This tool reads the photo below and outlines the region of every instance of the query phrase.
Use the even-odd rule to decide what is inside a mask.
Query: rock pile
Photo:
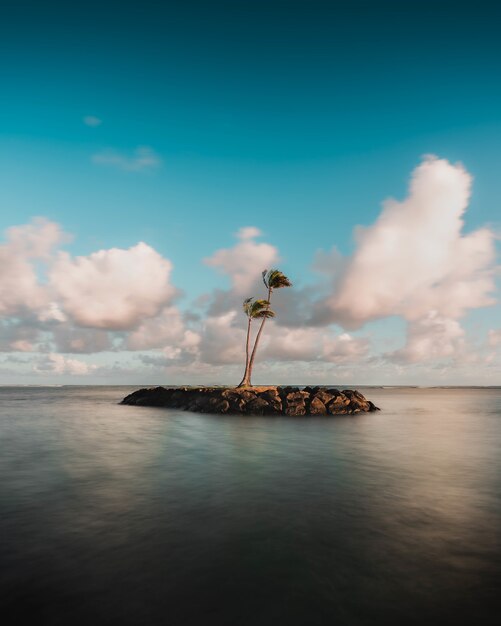
[[[286,415],[291,416],[352,414],[380,410],[374,404],[357,391],[348,389],[341,391],[333,388],[319,387],[306,387],[273,386],[269,387],[236,388],[214,387],[190,387],[168,388],[161,387],[141,389],[129,395],[120,404],[143,406],[165,407],[205,413],[264,415]]]

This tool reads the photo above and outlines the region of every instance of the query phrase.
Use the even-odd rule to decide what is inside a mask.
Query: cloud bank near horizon
[[[374,225],[355,228],[355,249],[347,258],[334,249],[317,253],[311,283],[300,289],[282,290],[273,297],[278,315],[275,331],[264,334],[261,355],[268,372],[279,366],[286,372],[289,363],[302,363],[313,369],[323,364],[339,368],[384,363],[401,367],[406,364],[471,362],[471,352],[462,322],[471,310],[495,305],[496,250],[494,232],[486,227],[464,234],[464,216],[471,196],[472,178],[462,165],[427,156],[412,174],[408,195],[403,201],[386,200]],[[103,366],[74,358],[74,354],[95,355],[100,352],[138,354],[136,362],[145,367],[165,368],[194,377],[242,365],[246,325],[240,307],[244,297],[262,292],[261,270],[281,264],[278,248],[261,240],[262,232],[254,226],[242,226],[232,247],[217,250],[202,262],[227,278],[230,287],[201,294],[195,303],[181,303],[181,293],[171,281],[173,262],[142,241],[127,249],[111,248],[76,257],[62,249],[71,239],[59,225],[39,217],[29,224],[9,228],[0,249],[0,350],[7,354],[33,353],[31,371],[41,375],[60,374],[83,376],[103,370]],[[374,351],[369,330],[372,322],[397,316],[407,323],[407,336],[395,350]],[[476,352],[487,363],[494,363],[501,344],[498,328],[485,329],[486,341]]]

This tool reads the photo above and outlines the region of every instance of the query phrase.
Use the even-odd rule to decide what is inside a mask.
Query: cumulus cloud
[[[347,263],[334,294],[320,306],[316,314],[329,321],[341,322],[345,327],[358,327],[370,320],[393,315],[401,315],[407,319],[419,319],[434,310],[440,315],[455,318],[460,317],[468,309],[486,306],[494,302],[490,294],[494,291],[493,266],[495,257],[494,234],[487,228],[463,235],[463,216],[469,201],[472,178],[462,166],[450,164],[447,160],[427,157],[413,173],[408,197],[403,201],[388,200],[384,203],[381,215],[372,227],[358,229],[356,235],[357,248]]]
[[[314,362],[327,362],[336,364],[353,363],[367,356],[369,345],[368,339],[354,337],[346,333],[338,335],[332,329],[308,328],[291,328],[277,325],[275,321],[269,321],[267,330],[263,333],[258,349],[256,365],[257,369],[265,362],[287,362],[291,361]],[[215,365],[232,364],[243,364],[245,352],[246,322],[240,311],[233,310],[220,315],[207,317],[200,331],[199,340],[193,353],[197,362]],[[258,324],[254,324],[251,337],[252,347],[258,328]]]
[[[275,293],[272,305],[278,318],[267,323],[256,362],[256,376],[312,375],[324,380],[328,373],[359,371],[352,365],[374,367],[375,359],[390,372],[409,371],[402,366],[429,362],[465,364],[473,352],[460,322],[470,309],[493,304],[495,264],[494,234],[486,228],[465,234],[463,221],[471,190],[471,177],[462,166],[428,156],[413,174],[407,199],[387,201],[374,225],[357,229],[355,252],[345,258],[334,248],[328,253],[317,252],[313,267],[316,273],[314,281]],[[246,320],[241,307],[243,297],[264,295],[261,271],[279,264],[279,252],[273,245],[258,240],[262,232],[254,226],[243,226],[235,235],[234,246],[218,250],[203,262],[229,279],[229,288],[212,290],[196,299],[196,315],[189,309],[183,312],[173,303],[178,291],[171,284],[172,263],[142,241],[128,249],[112,248],[77,257],[59,250],[66,238],[59,225],[39,219],[29,224],[8,229],[0,252],[0,352],[35,352],[36,373],[87,375],[106,371],[67,355],[109,351],[150,367],[167,367],[170,374],[215,382],[223,376],[239,376],[244,363]],[[376,356],[369,354],[369,338],[351,332],[376,319],[401,316],[408,324],[407,339],[400,349]],[[501,330],[490,330],[488,341],[477,350],[484,360],[501,344]]]
[[[92,155],[92,162],[99,165],[113,167],[124,171],[135,172],[158,169],[162,163],[161,157],[150,147],[146,146],[138,146],[131,155],[111,149],[108,149]]]
[[[388,355],[390,359],[401,362],[416,363],[438,359],[457,356],[465,349],[465,332],[457,320],[441,316],[433,310],[425,318],[409,322],[406,346]]]
[[[63,375],[63,374],[76,375],[86,375],[92,372],[97,366],[88,364],[79,360],[66,357],[62,354],[56,353],[51,353],[38,361],[34,366],[34,370],[39,373],[47,373]]]
[[[67,317],[61,309],[59,302],[51,301],[46,304],[46,306],[39,312],[38,317],[39,321],[44,322],[67,322]]]
[[[294,285],[293,288],[282,289],[274,294],[272,301],[272,308],[277,314],[274,323],[281,326],[302,328],[312,326],[311,321],[311,317],[314,304],[318,298],[319,293],[321,293],[325,286],[314,284],[311,284],[300,287]]]
[[[178,292],[170,283],[171,263],[152,248],[141,242],[127,250],[114,248],[99,251],[86,256],[74,257],[56,248],[70,239],[57,224],[43,219],[35,219],[30,224],[10,228],[6,232],[5,242],[0,245],[0,352],[92,353],[120,349],[138,349],[140,344],[153,345],[156,334],[156,345],[167,348],[166,325],[175,326],[169,329],[171,339],[178,334],[175,344],[188,353],[197,339],[183,325],[179,313],[170,303]],[[148,323],[148,319],[160,315],[156,326]],[[161,314],[167,308],[169,312],[167,324]]]
[[[254,241],[262,234],[256,227],[248,226],[240,229],[236,235],[238,242],[231,248],[219,250],[209,259],[205,259],[205,263],[227,275],[231,281],[231,288],[227,290],[215,289],[206,300],[208,304],[208,316],[202,330],[199,348],[199,361],[216,365],[243,363],[246,320],[241,310],[242,297],[254,294],[264,294],[261,273],[263,269],[275,266],[279,260],[278,250],[272,245]],[[311,315],[311,307],[317,290],[315,286],[306,286],[300,289],[284,289],[276,294],[272,305],[278,316],[277,320],[268,323],[268,328],[262,338],[259,351],[258,362],[286,362],[290,361],[343,363],[352,362],[365,357],[368,349],[367,339],[355,338],[346,333],[338,335],[330,329],[308,327],[306,321]],[[258,328],[255,323],[254,334]]]
[[[39,330],[31,323],[23,323],[19,318],[8,318],[4,319],[0,319],[0,352],[30,352],[34,350],[39,338]]]
[[[83,121],[85,125],[92,127],[96,127],[101,125],[102,124],[102,120],[96,116],[92,115],[86,115],[88,116],[84,116]]]
[[[317,305],[311,322],[318,324],[338,323],[349,329],[360,327],[371,320],[398,315],[409,321],[407,346],[393,356],[413,362],[428,355],[447,356],[459,345],[462,332],[458,322],[469,310],[494,304],[495,234],[485,227],[467,234],[463,233],[464,215],[471,193],[472,178],[462,165],[429,156],[413,171],[408,197],[400,202],[392,199],[385,202],[381,214],[374,225],[356,230],[356,249],[352,256],[341,263],[337,257],[332,259],[338,270],[332,294]],[[328,266],[329,258],[321,258],[324,271]]]
[[[488,334],[488,342],[489,346],[494,347],[500,346],[501,344],[501,329],[495,330],[491,329]]]
[[[163,348],[164,358],[171,359],[178,358],[182,353],[194,355],[201,338],[199,334],[187,328],[182,314],[178,308],[170,306],[162,310],[158,316],[143,321],[138,328],[129,334],[126,340],[126,347],[130,350],[143,350]]]
[[[245,355],[245,332],[244,325],[240,326],[236,321],[237,315],[237,311],[230,311],[226,314],[214,317],[208,317],[202,327],[201,332],[201,339],[198,347],[199,351],[199,360],[205,363],[220,365],[221,364],[231,364],[242,363]]]
[[[259,229],[252,227],[244,227],[237,233],[238,243],[231,248],[217,250],[211,257],[203,259],[207,265],[215,268],[230,278],[233,291],[239,297],[244,294],[248,295],[261,280],[261,272],[265,269],[274,266],[279,261],[278,250],[273,246],[266,243],[257,243],[254,239],[260,235]]]
[[[307,362],[322,361],[333,363],[345,363],[358,361],[367,355],[369,344],[367,338],[355,338],[347,333],[336,335],[331,329],[307,328],[290,328],[278,327],[267,339],[263,351],[263,356],[272,360],[281,361],[303,361]]]
[[[167,307],[156,316],[142,321],[138,328],[129,334],[126,341],[127,348],[133,350],[143,350],[164,347],[167,345],[177,345],[182,341],[185,331],[185,327],[181,312],[175,307]]]
[[[67,323],[62,323],[51,326],[53,348],[58,352],[69,353],[89,354],[106,351],[113,350],[113,343],[109,333],[104,330],[91,328],[79,328]]]
[[[175,294],[175,289],[168,283],[172,266],[170,262],[145,243],[141,242],[127,250],[115,248],[98,251],[86,257],[82,256],[73,258],[66,252],[60,252],[49,273],[50,285],[60,301],[63,311],[73,319],[78,325],[90,327],[120,330],[133,328],[144,318],[155,316]]]
[[[37,271],[37,262],[47,262],[55,246],[65,240],[65,236],[58,225],[41,218],[36,218],[30,224],[9,228],[6,232],[6,242],[0,245],[0,315],[4,316],[21,314],[27,311],[37,311],[48,305],[49,297],[45,286],[40,284]]]

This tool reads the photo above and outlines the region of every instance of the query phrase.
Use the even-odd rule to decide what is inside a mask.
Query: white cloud
[[[346,333],[337,336],[331,329],[309,328],[290,328],[276,325],[275,321],[269,321],[260,341],[255,364],[255,372],[260,373],[265,363],[296,361],[309,362],[327,362],[336,364],[355,363],[367,356],[369,341],[365,338],[355,338]],[[243,365],[245,354],[246,319],[242,312],[233,310],[221,315],[207,317],[200,331],[198,343],[192,353],[194,362],[216,365],[229,364]],[[260,322],[253,324],[251,340],[252,347]]]
[[[126,347],[131,350],[142,350],[162,348],[167,358],[176,358],[183,352],[191,354],[195,354],[200,338],[199,334],[187,328],[182,315],[178,308],[171,306],[161,311],[158,316],[143,321],[138,328],[129,334],[126,340]]]
[[[7,317],[0,320],[0,352],[29,352],[34,351],[39,340],[39,331],[36,327],[36,319],[32,318],[26,320],[19,317]]]
[[[95,164],[113,167],[125,171],[132,171],[136,172],[156,169],[161,166],[162,162],[160,157],[151,147],[145,146],[138,146],[131,155],[126,154],[112,149],[108,149],[93,155],[92,160]]]
[[[273,246],[266,243],[256,243],[253,239],[260,234],[259,228],[251,227],[244,227],[237,233],[238,243],[231,248],[217,250],[210,258],[203,259],[206,264],[229,276],[233,290],[237,296],[252,295],[253,287],[260,283],[262,271],[275,265],[279,261],[278,250]]]
[[[236,234],[236,237],[241,240],[248,240],[253,239],[262,235],[262,232],[256,227],[250,226],[240,228]]]
[[[240,327],[238,323],[235,325],[237,315],[237,311],[231,311],[223,315],[215,317],[208,317],[203,325],[201,332],[201,339],[199,345],[199,360],[204,363],[215,364],[236,364],[244,363],[245,353],[245,335],[244,324]]]
[[[117,349],[120,345],[119,336],[112,337],[107,331],[127,331],[143,324],[138,333],[145,332],[148,318],[157,316],[178,292],[170,283],[171,263],[146,244],[140,243],[127,250],[113,248],[96,252],[86,257],[71,257],[67,252],[59,252],[54,248],[69,239],[56,224],[40,218],[28,224],[7,229],[5,243],[0,246],[0,351],[49,351],[86,353]],[[179,342],[184,349],[194,340],[185,328]],[[155,332],[153,328],[149,327],[150,341]],[[132,344],[138,341],[137,334],[130,340]]]
[[[326,361],[338,364],[355,363],[359,362],[364,358],[368,357],[369,345],[369,340],[364,337],[354,337],[348,333],[343,333],[339,335],[325,338],[323,349],[323,356]]]
[[[493,274],[495,255],[494,234],[486,228],[462,235],[464,213],[470,197],[471,177],[463,167],[432,157],[428,157],[414,170],[408,197],[403,201],[388,200],[384,203],[381,215],[372,227],[357,229],[357,248],[347,263],[334,294],[324,302],[316,315],[327,322],[338,321],[348,328],[355,328],[370,320],[393,315],[400,315],[409,320],[419,320],[435,310],[439,315],[455,319],[460,317],[469,309],[486,306],[493,303],[491,294],[494,290]]]
[[[159,348],[167,345],[178,344],[183,338],[185,331],[185,327],[181,313],[176,307],[167,307],[156,316],[142,321],[138,328],[129,334],[126,341],[127,347],[132,350],[142,350]]]
[[[338,323],[347,328],[357,328],[372,320],[400,315],[409,323],[406,346],[391,354],[390,358],[413,363],[426,360],[462,356],[465,347],[460,320],[469,310],[494,304],[495,278],[495,234],[485,227],[470,233],[463,233],[464,215],[470,198],[472,178],[461,164],[453,165],[446,160],[428,156],[413,172],[408,196],[404,201],[387,200],[374,226],[356,229],[356,249],[351,257],[341,260],[336,253],[319,257],[321,271],[328,274],[330,265],[335,273],[332,294],[319,302],[311,321],[316,324]]]
[[[307,328],[289,328],[276,326],[265,339],[261,357],[276,361],[303,361],[307,362],[324,361],[337,364],[341,363],[356,362],[366,356],[368,351],[368,340],[364,338],[355,338],[347,333],[336,335],[331,329]]]
[[[38,319],[42,322],[50,322],[52,321],[63,322],[67,321],[67,317],[61,309],[60,305],[56,302],[52,301],[47,303],[43,310],[42,309],[38,315]]]
[[[29,352],[33,351],[34,347],[33,344],[28,341],[24,340],[16,340],[11,343],[11,347],[13,351]]]
[[[60,301],[63,311],[73,319],[78,325],[90,327],[117,330],[131,329],[144,318],[155,316],[175,294],[175,289],[168,283],[172,266],[170,262],[145,243],[141,242],[127,250],[114,248],[98,251],[88,256],[72,258],[68,253],[60,252],[49,273],[50,285]]]
[[[500,346],[501,344],[501,329],[496,330],[490,329],[488,335],[488,342],[489,346],[494,347]]]
[[[99,118],[93,115],[86,115],[88,116],[84,116],[83,121],[85,125],[92,127],[96,127],[101,125],[103,121]]]
[[[432,360],[444,368],[472,367],[475,352],[479,366],[491,358],[492,379],[501,330],[490,330],[488,341],[472,350],[460,322],[469,309],[491,304],[495,269],[494,235],[486,228],[463,234],[463,215],[470,197],[471,177],[462,167],[429,157],[415,170],[408,198],[401,202],[388,201],[374,226],[358,230],[355,254],[344,258],[335,250],[317,254],[314,267],[317,272],[316,282],[274,293],[272,305],[278,319],[268,322],[259,350],[254,373],[257,381],[267,379],[324,382],[335,373],[336,379],[353,371],[377,383],[380,377],[408,376],[406,382],[412,382],[410,371],[425,372]],[[241,227],[231,248],[220,249],[204,262],[229,278],[232,287],[199,296],[196,316],[189,310],[182,312],[172,303],[177,291],[171,284],[171,262],[143,242],[128,249],[111,248],[76,258],[57,249],[66,239],[59,226],[43,219],[9,229],[0,251],[0,352],[35,352],[36,373],[97,375],[109,371],[67,356],[74,353],[114,352],[95,358],[105,364],[116,358],[132,377],[131,362],[144,363],[143,371],[162,366],[181,383],[201,379],[213,383],[228,377],[229,382],[240,376],[244,364],[246,319],[240,307],[244,297],[265,295],[260,272],[278,264],[279,252],[273,245],[255,241],[262,233],[254,226]],[[408,325],[406,344],[396,351],[397,342],[388,343],[376,338],[372,345],[379,345],[379,356],[369,355],[369,338],[336,331],[329,324],[340,323],[351,330],[379,318],[395,316],[405,319]],[[381,355],[391,345],[393,352]]]
[[[436,312],[430,312],[426,317],[409,323],[407,339],[405,347],[388,355],[391,359],[408,363],[416,363],[459,356],[465,350],[465,332],[458,321],[447,317],[442,317]]]
[[[0,315],[6,316],[22,314],[27,311],[38,311],[48,304],[48,295],[45,286],[39,282],[36,263],[41,262],[47,262],[50,258],[51,252],[56,245],[65,240],[65,236],[58,225],[41,218],[36,218],[30,224],[9,228],[6,232],[6,242],[0,245]]]
[[[48,373],[62,375],[62,374],[77,375],[87,375],[97,368],[95,365],[90,365],[82,361],[65,357],[64,355],[57,353],[52,353],[47,355],[36,363],[34,366],[34,370],[39,373]]]
[[[57,352],[70,353],[94,353],[112,350],[113,344],[110,335],[106,330],[90,328],[78,328],[69,323],[54,324],[51,329],[52,333],[52,343],[53,347]]]

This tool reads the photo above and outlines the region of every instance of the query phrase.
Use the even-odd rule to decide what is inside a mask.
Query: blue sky
[[[497,32],[501,9],[486,3],[419,2],[255,2],[30,3],[20,2],[1,8],[0,25],[0,165],[2,173],[0,224],[2,232],[41,216],[73,237],[61,241],[39,276],[43,284],[50,282],[50,265],[62,250],[74,258],[113,248],[128,249],[143,241],[172,265],[168,282],[185,295],[162,303],[183,313],[195,311],[202,319],[188,328],[203,344],[209,311],[203,308],[221,290],[229,290],[232,274],[202,260],[238,244],[235,235],[242,227],[253,226],[263,233],[251,240],[272,245],[281,264],[313,311],[316,299],[333,297],[335,275],[322,285],[312,266],[319,251],[335,248],[348,260],[357,254],[354,227],[375,224],[385,198],[405,199],[411,175],[429,153],[453,164],[460,162],[473,178],[463,234],[485,227],[499,234],[499,164],[501,160],[501,46]],[[432,362],[397,364],[384,357],[386,341],[397,350],[407,343],[412,315],[396,305],[394,313],[365,320],[359,328],[344,328],[335,315],[325,327],[327,342],[347,332],[370,341],[370,348],[342,362],[302,357],[296,362],[272,345],[262,371],[282,382],[298,371],[304,380],[317,376],[363,383],[396,382],[423,384],[434,378],[430,366],[442,372],[444,384],[494,382],[499,375],[497,334],[501,325],[500,306],[473,304],[453,318],[466,331],[460,348],[446,349]],[[195,366],[171,337],[146,350],[129,350],[122,334],[136,331],[142,321],[136,316],[128,329],[83,324],[63,310],[72,332],[85,332],[88,345],[95,345],[90,334],[108,332],[106,349],[93,352],[89,347],[76,356],[51,338],[52,327],[36,325],[41,311],[27,313],[26,302],[19,310],[5,306],[4,320],[14,319],[19,333],[23,319],[32,339],[18,351],[6,337],[0,382],[60,380],[71,382],[115,381],[117,376],[130,382],[231,381],[239,370],[237,349],[220,365],[191,352]],[[466,363],[465,353],[482,354],[482,364]],[[85,363],[89,369],[67,366],[64,360]],[[496,282],[495,260],[486,261]],[[231,295],[227,314],[240,294]],[[238,329],[238,316],[226,323]],[[159,309],[145,315],[155,321]],[[168,351],[181,350],[169,362]],[[311,328],[306,314],[301,328]],[[145,363],[155,356],[158,366]]]

